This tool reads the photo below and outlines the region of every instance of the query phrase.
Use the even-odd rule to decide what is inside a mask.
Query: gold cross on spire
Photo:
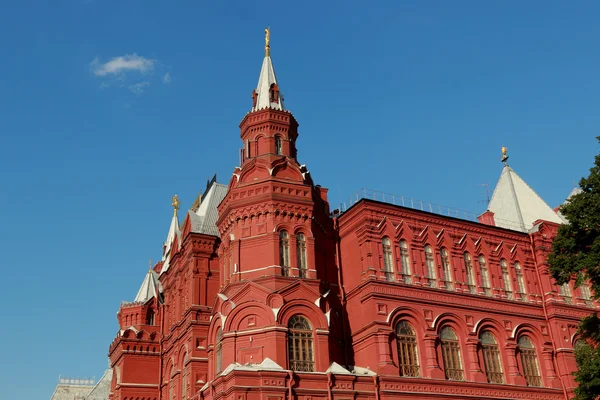
[[[270,27],[267,27],[265,30],[265,57],[269,57],[270,55]]]
[[[177,213],[179,208],[180,202],[177,194],[175,194],[172,199],[172,205],[174,209],[174,216],[177,216]]]

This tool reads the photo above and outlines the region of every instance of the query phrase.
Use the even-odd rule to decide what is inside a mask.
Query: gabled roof
[[[89,394],[85,398],[85,400],[109,400],[110,389],[112,378],[113,372],[112,368],[108,368]]]
[[[150,269],[146,275],[142,284],[138,292],[134,301],[144,303],[150,299],[154,297],[158,297],[159,293],[157,293],[157,290],[160,290],[159,285],[158,274],[154,270]]]
[[[193,232],[216,236],[220,236],[216,223],[218,219],[218,210],[217,208],[227,193],[228,187],[213,180],[202,197],[200,205],[196,212],[188,211],[192,223],[191,230]]]
[[[207,187],[200,199],[200,205],[196,211],[188,210],[188,215],[191,225],[191,232],[200,233],[208,235],[220,237],[220,234],[216,225],[218,218],[218,206],[221,202],[227,193],[228,188],[226,185],[220,184],[216,181],[216,174],[211,180],[207,181]],[[163,257],[164,262],[160,272],[160,275],[169,269],[172,250],[171,247],[172,239]],[[175,232],[181,243],[181,230],[178,224],[175,230],[173,221],[167,238],[176,238],[175,234],[171,235],[171,231]]]
[[[283,96],[279,95],[276,102],[270,102],[270,89],[273,84],[277,85],[277,81],[272,61],[268,51],[263,61],[256,91],[257,98],[255,107],[253,107],[252,111],[256,111],[261,109],[268,108],[279,110],[284,110]]]
[[[487,210],[494,212],[494,219],[496,226],[523,232],[527,232],[532,228],[533,224],[536,220],[540,219],[557,223],[564,223],[565,221],[511,168],[507,165],[505,165],[495,189]]]

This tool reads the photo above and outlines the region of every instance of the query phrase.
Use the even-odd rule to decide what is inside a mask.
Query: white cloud
[[[155,60],[145,58],[134,53],[135,54],[127,54],[123,56],[115,57],[105,63],[101,63],[99,59],[95,58],[90,64],[92,69],[93,74],[100,77],[104,77],[110,75],[120,75],[126,72],[136,71],[142,73],[150,72],[154,67]]]
[[[171,76],[169,72],[168,72],[164,74],[163,79],[163,83],[167,84],[171,82]]]
[[[129,86],[129,90],[133,93],[137,95],[139,95],[143,93],[146,87],[150,86],[150,82],[146,81],[144,82],[142,82],[134,84]]]

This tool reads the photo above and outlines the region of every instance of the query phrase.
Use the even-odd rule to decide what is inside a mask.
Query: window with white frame
[[[407,242],[404,240],[400,241],[401,262],[403,279],[404,283],[408,284],[412,283],[411,271],[409,251]]]

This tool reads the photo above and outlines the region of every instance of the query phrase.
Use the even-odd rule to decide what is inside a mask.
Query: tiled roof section
[[[112,379],[113,371],[111,368],[108,368],[98,382],[94,387],[90,393],[85,398],[85,400],[108,400],[109,398],[110,388]]]
[[[87,395],[91,392],[95,385],[91,384],[71,383],[69,382],[73,380],[66,379],[61,381],[57,386],[55,390],[50,399],[51,400],[85,400]]]
[[[215,181],[210,184],[210,186],[202,198],[200,206],[196,212],[188,211],[192,224],[191,228],[192,232],[200,233],[215,236],[220,236],[216,223],[218,219],[218,206],[226,195],[228,189],[226,185],[220,184]]]
[[[557,223],[564,223],[565,221],[510,167],[507,164],[503,169],[488,207],[488,210],[494,213],[495,224],[500,227],[516,230],[523,232],[528,232],[532,227],[534,221],[540,219]]]
[[[271,102],[270,93],[271,85],[277,85],[277,81],[272,61],[270,55],[267,54],[264,59],[262,65],[258,83],[256,90],[257,98],[255,107],[253,107],[252,111],[268,108],[279,110],[284,110],[283,96],[279,95],[276,102]]]
[[[144,303],[150,299],[158,295],[157,290],[159,290],[159,286],[158,275],[154,270],[150,269],[146,275],[134,301]]]

